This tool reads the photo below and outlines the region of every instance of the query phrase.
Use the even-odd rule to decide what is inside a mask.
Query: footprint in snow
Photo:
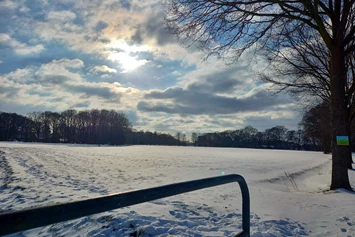
[[[178,211],[169,211],[170,214],[176,218],[185,220],[185,219],[189,218],[182,212]]]

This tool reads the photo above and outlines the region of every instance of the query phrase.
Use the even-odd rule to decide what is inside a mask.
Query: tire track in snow
[[[74,199],[80,199],[89,197],[90,193],[99,194],[107,194],[107,190],[103,186],[94,184],[92,179],[79,178],[82,170],[74,170],[78,167],[71,167],[71,162],[60,161],[52,155],[42,149],[20,148],[5,148],[6,154],[3,150],[0,154],[0,193],[2,197],[0,200],[0,212],[15,210],[31,207],[40,206],[57,203]],[[7,160],[11,160],[12,168]]]
[[[0,151],[0,192],[1,196],[0,203],[0,213],[6,211],[8,211],[13,210],[13,206],[24,202],[24,197],[21,193],[21,191],[25,189],[19,186],[13,184],[18,180],[14,175],[13,169],[9,163],[7,159],[6,154],[4,151]]]
[[[290,192],[290,188],[295,191],[300,191],[299,189],[299,185],[297,184],[295,180],[298,179],[302,179],[302,177],[311,177],[317,175],[317,170],[319,174],[320,173],[322,172],[320,171],[326,169],[330,162],[331,162],[331,158],[325,162],[321,164],[313,166],[309,168],[306,168],[292,172],[290,172],[284,171],[284,174],[281,174],[277,177],[268,179],[264,179],[256,182],[257,183],[284,183]]]
[[[24,150],[17,148],[18,151],[20,151],[21,156],[16,156],[16,158],[20,164],[22,166],[26,169],[26,173],[36,181],[34,182],[39,182],[50,187],[56,186],[57,187],[65,187],[73,189],[75,191],[82,190],[86,190],[90,192],[102,194],[106,194],[107,190],[91,183],[91,180],[86,180],[79,177],[83,174],[88,172],[88,168],[84,168],[73,164],[75,162],[70,162],[70,159],[76,159],[71,157],[68,160],[66,156],[62,155],[57,156],[57,154],[48,154],[47,150],[43,151],[40,149],[36,149],[33,151],[28,149]],[[72,156],[74,154],[69,154]]]
[[[6,153],[0,150],[0,193],[5,189],[6,189],[8,185],[11,181],[13,172],[11,167],[6,159],[5,154]]]

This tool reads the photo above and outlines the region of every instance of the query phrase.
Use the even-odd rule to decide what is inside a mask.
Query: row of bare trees
[[[30,142],[61,143],[103,144],[118,145],[126,144],[149,145],[187,145],[170,134],[146,131],[136,131],[133,127],[124,113],[111,110],[100,110],[94,109],[85,111],[67,110],[60,113],[48,111],[42,112],[34,112],[30,113],[26,116],[19,115],[15,113],[8,113],[0,112],[0,141],[7,141],[14,140]]]
[[[237,130],[202,134],[192,133],[190,141],[185,133],[177,132],[174,136],[164,133],[145,131],[138,131],[134,130],[125,115],[112,110],[97,110],[85,111],[67,110],[61,113],[47,111],[45,112],[32,112],[27,117],[13,113],[0,113],[0,140],[5,141],[14,140],[55,143],[61,142],[68,143],[107,144],[117,145],[124,144],[155,145],[186,145],[191,144],[197,146],[232,147],[283,149],[312,150],[322,150],[326,153],[330,153],[330,133],[327,127],[330,123],[329,118],[329,108],[322,103],[309,110],[305,114],[302,121],[303,130],[289,130],[282,126],[277,126],[261,132],[252,126],[248,126],[242,129]]]
[[[94,109],[89,111],[85,111],[67,110],[61,113],[48,111],[44,112],[35,112],[29,113],[27,117],[15,114],[5,113],[0,113],[0,140],[10,140],[12,139],[24,141],[44,142],[59,143],[57,142],[76,143],[99,144],[110,144],[117,145],[126,143],[127,134],[131,129],[131,125],[124,113],[117,112],[113,110],[100,110]]]
[[[56,142],[75,143],[100,144],[110,144],[114,145],[125,144],[154,145],[186,145],[191,144],[197,146],[228,147],[263,148],[278,149],[321,150],[327,153],[331,153],[330,109],[328,103],[323,102],[307,110],[306,111],[300,124],[300,130],[289,130],[282,126],[277,126],[266,130],[262,132],[251,126],[246,127],[238,130],[200,134],[193,132],[189,141],[185,133],[177,132],[174,136],[164,133],[145,131],[137,131],[133,129],[130,123],[123,113],[119,113],[115,111],[101,110],[81,111],[71,110],[67,110],[61,113],[47,111],[45,112],[31,112],[27,117],[13,113],[0,113],[0,140],[5,141],[14,140],[58,143]],[[355,131],[355,123],[354,122],[352,128],[353,134]],[[350,142],[355,145],[355,140]],[[350,137],[355,139],[355,135]]]
[[[34,129],[32,121],[26,117],[15,113],[4,113],[0,112],[0,141],[6,141],[10,140],[15,139],[20,136],[25,140],[29,140],[29,139],[31,135],[31,130]]]
[[[306,150],[321,151],[323,150],[323,145],[322,141],[319,141],[317,137],[311,136],[307,136],[304,130],[301,129],[297,130],[289,130],[282,126],[277,126],[267,129],[264,131],[259,131],[255,128],[251,126],[248,126],[242,129],[231,131],[230,130],[222,132],[207,133],[197,136],[197,139],[192,143],[196,146],[223,147],[257,148],[270,149]]]

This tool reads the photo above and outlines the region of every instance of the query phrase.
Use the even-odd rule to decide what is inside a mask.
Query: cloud
[[[4,23],[0,28],[0,46],[3,53],[1,57],[0,85],[0,109],[23,113],[35,110],[50,110],[59,111],[71,108],[83,109],[102,108],[126,111],[137,129],[168,131],[201,132],[236,129],[249,124],[262,127],[277,123],[290,125],[298,118],[292,111],[292,101],[286,96],[274,97],[267,92],[267,87],[259,84],[254,79],[246,58],[242,58],[237,64],[226,67],[223,62],[212,56],[206,61],[202,61],[205,55],[195,47],[186,48],[170,35],[164,26],[163,9],[159,0],[143,1],[139,0],[125,1],[118,0],[62,1],[51,5],[47,0],[36,0],[34,5],[25,0],[0,1],[0,18]],[[258,63],[252,66],[260,67]]]
[[[7,98],[13,98],[17,96],[18,96],[18,94],[20,90],[20,88],[12,86],[8,86],[0,85],[0,97]]]
[[[91,83],[73,84],[69,84],[67,83],[62,85],[62,86],[65,90],[70,92],[75,93],[83,94],[85,96],[82,98],[89,98],[95,96],[106,99],[108,101],[118,102],[121,96],[121,94],[117,92],[114,91],[113,86],[109,85],[105,85],[96,83]]]
[[[104,22],[100,21],[99,21],[95,27],[94,30],[99,32],[103,30],[108,27],[108,24]]]
[[[45,49],[45,47],[41,44],[33,45],[33,46],[23,43],[20,42],[15,39],[11,38],[8,34],[0,33],[0,44],[3,44],[8,46],[12,48],[16,54],[23,55],[35,54],[39,53]]]
[[[9,101],[5,101],[1,103],[0,104],[0,111],[5,112],[16,112],[16,113],[25,115],[31,112],[38,111],[55,111],[56,109],[56,107],[49,106],[41,104],[39,105],[35,105],[31,103],[16,103]]]
[[[89,107],[91,103],[89,102],[91,101],[85,101],[72,105],[71,109],[72,108],[81,108],[79,109],[84,108],[85,108]]]
[[[143,51],[154,53],[158,59],[166,56],[170,59],[187,61],[191,63],[201,60],[201,53],[196,51],[187,50],[182,46],[178,44],[176,39],[170,35],[165,26],[163,16],[164,13],[162,5],[155,1],[134,1],[130,3],[130,7],[127,8],[125,3],[118,1],[101,1],[76,1],[70,9],[59,11],[51,9],[45,17],[46,21],[40,20],[33,21],[34,31],[40,39],[50,42],[55,40],[65,44],[71,49],[87,53],[97,53],[108,58],[116,58],[114,60],[126,65],[143,65],[149,62],[145,59],[137,58],[124,49],[107,49],[108,45],[112,46],[112,42],[122,41],[131,45],[150,46],[149,48],[145,47]],[[133,71],[130,69],[125,69],[129,66],[124,66],[123,73]],[[121,55],[122,60],[117,59],[117,53]],[[45,8],[51,8],[47,4]]]
[[[157,45],[162,46],[173,43],[176,43],[176,39],[170,34],[165,26],[164,18],[160,16],[164,15],[163,9],[157,8],[156,10],[146,9],[147,14],[145,15],[147,16],[146,20],[136,26],[136,32],[131,36],[131,40],[135,43],[139,44],[144,43],[144,39],[154,41]]]
[[[80,74],[81,68],[85,66],[82,61],[78,59],[61,59],[49,62],[38,67],[30,67],[22,69],[18,69],[12,72],[0,76],[0,96],[2,103],[14,103],[14,108],[18,105],[31,103],[33,106],[42,105],[46,107],[56,108],[56,110],[61,110],[71,108],[81,108],[85,107],[114,109],[119,103],[123,109],[124,106],[133,107],[130,96],[141,93],[134,88],[126,87],[117,82],[110,83],[106,82],[89,82]],[[124,98],[124,105],[120,102],[123,95],[130,98]]]
[[[145,96],[146,99],[153,99],[164,100],[164,102],[150,102],[140,101],[136,107],[140,110],[150,112],[162,112],[172,114],[192,114],[194,115],[207,114],[211,115],[216,114],[229,114],[254,111],[260,111],[273,108],[278,105],[287,104],[285,103],[291,104],[292,100],[286,97],[281,97],[281,99],[277,99],[262,88],[255,89],[246,95],[245,96],[235,97],[222,96],[209,93],[201,92],[193,87],[186,89],[178,88],[174,88],[170,88],[164,91],[155,90],[148,92]]]
[[[22,84],[9,80],[5,77],[0,77],[0,81],[2,84],[0,87],[0,100],[1,98],[0,109],[2,111],[7,111],[19,113],[23,114],[29,112],[31,108],[36,110],[52,109],[56,107],[56,104],[51,102],[50,100],[55,98],[52,96],[45,95],[41,96],[42,91],[39,85],[32,85]]]
[[[137,109],[146,112],[156,112],[165,113],[171,115],[209,115],[207,116],[237,114],[241,118],[241,114],[249,114],[253,112],[272,111],[287,111],[294,102],[289,96],[281,95],[277,97],[270,93],[267,85],[261,85],[254,79],[254,75],[251,73],[247,58],[242,57],[238,64],[229,66],[225,66],[222,61],[212,57],[204,63],[199,64],[197,68],[179,77],[176,85],[163,90],[150,90],[145,94],[145,98],[137,104]],[[224,122],[224,126],[229,126],[233,121],[229,120]],[[244,121],[242,118],[240,121],[241,125]],[[209,124],[217,124],[210,121]]]
[[[105,65],[100,65],[102,66],[95,66],[90,70],[91,72],[102,73],[117,73],[117,70],[112,68],[109,68],[109,67]]]
[[[224,67],[221,65],[213,70],[203,67],[200,69],[196,70],[191,73],[184,76],[185,80],[188,78],[193,77],[193,82],[191,82],[187,85],[187,89],[190,90],[207,92],[218,93],[226,93],[230,94],[240,89],[244,89],[253,85],[252,76],[248,72],[248,67],[244,66]]]
[[[84,96],[81,98],[89,98],[94,96],[105,99],[107,101],[113,101],[118,102],[121,96],[121,92],[119,90],[122,86],[118,83],[100,83],[88,82],[77,72],[70,71],[69,69],[78,69],[84,67],[83,61],[76,59],[61,59],[59,60],[54,60],[49,63],[42,65],[35,74],[41,81],[42,85],[54,87],[52,86],[57,86],[56,88],[75,94],[78,94]],[[102,66],[97,69],[110,69],[106,66]]]
[[[31,68],[25,68],[23,69],[19,68],[9,73],[5,76],[0,75],[0,80],[1,82],[1,78],[8,80],[13,82],[20,83],[29,83],[34,80],[33,79],[32,77],[33,69]]]
[[[105,47],[108,42],[115,39],[124,39],[134,31],[134,25],[138,22],[144,21],[144,17],[140,15],[123,8],[119,1],[103,1],[95,0],[93,1],[77,1],[73,2],[71,7],[61,11],[56,10],[55,7],[46,6],[51,9],[46,16],[46,21],[34,21],[35,32],[40,38],[49,42],[55,40],[65,44],[72,49],[87,53],[95,52],[107,56],[107,51]]]
[[[72,21],[76,18],[76,14],[70,11],[50,11],[47,15],[47,20],[52,21],[65,23],[64,22]]]
[[[35,74],[44,85],[56,85],[63,84],[69,82],[78,82],[82,81],[82,77],[77,73],[72,72],[67,69],[69,68],[76,69],[80,68],[84,66],[83,62],[79,59],[62,59],[58,60],[54,60],[49,63],[41,65],[41,66]]]
[[[4,0],[0,1],[0,10],[1,8],[16,9],[19,5],[20,4],[14,1],[8,0],[7,0]]]

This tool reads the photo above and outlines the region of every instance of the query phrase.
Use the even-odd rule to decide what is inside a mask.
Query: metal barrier
[[[0,217],[0,235],[4,235],[39,227],[86,216],[124,207],[138,204],[162,198],[211,187],[234,182],[238,182],[242,193],[242,231],[235,236],[250,236],[250,200],[248,187],[245,180],[242,176],[235,174],[209,178],[185,182],[173,184],[152,188],[115,194],[80,201],[30,209],[1,214]]]

